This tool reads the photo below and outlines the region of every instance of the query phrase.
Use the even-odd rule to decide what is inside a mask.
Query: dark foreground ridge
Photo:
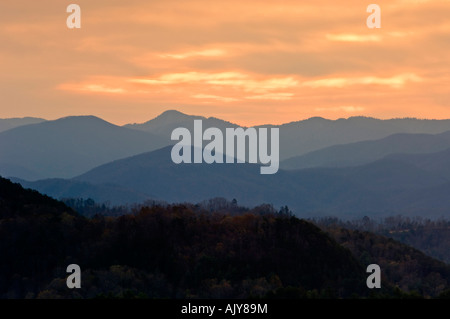
[[[372,290],[366,287],[366,266],[354,254],[312,223],[293,217],[287,211],[277,212],[270,206],[261,206],[248,210],[231,209],[229,213],[207,210],[191,204],[143,207],[137,213],[116,217],[83,217],[62,203],[0,178],[0,290],[0,297],[17,299],[28,298],[170,298],[228,299],[233,298],[348,298],[369,297],[390,298],[425,297],[395,288],[389,277],[383,276],[382,289]],[[77,263],[81,268],[82,282],[80,289],[69,289],[66,284],[66,266]],[[440,295],[445,296],[449,276],[448,268],[433,269],[441,279]],[[376,262],[376,254],[367,258]],[[403,276],[407,273],[406,269],[396,275]]]

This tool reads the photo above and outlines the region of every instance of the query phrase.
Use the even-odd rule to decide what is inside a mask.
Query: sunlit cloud
[[[124,93],[125,91],[124,89],[120,88],[115,88],[107,87],[102,85],[90,84],[92,85],[87,85],[83,87],[82,86],[82,90],[93,92],[108,93]]]
[[[202,72],[188,72],[184,73],[178,73],[164,74],[155,78],[128,79],[129,82],[152,85],[188,84],[192,84],[199,83],[209,85],[241,88],[245,91],[252,92],[264,92],[268,91],[295,87],[300,82],[292,77],[258,79],[247,74],[236,72],[200,73]]]
[[[335,112],[343,112],[341,111],[348,113],[362,112],[366,109],[364,107],[356,106],[340,106],[336,107],[319,107],[315,108],[315,110],[320,112],[325,111],[330,112],[328,111]]]
[[[294,95],[294,93],[268,93],[266,94],[257,95],[251,96],[247,96],[246,99],[255,100],[291,100]]]
[[[181,53],[176,53],[178,54],[172,53],[160,54],[159,56],[163,58],[181,59],[185,59],[195,57],[216,57],[223,56],[227,53],[223,50],[219,49],[204,49],[206,50],[192,51]]]
[[[193,98],[198,99],[217,100],[217,101],[230,102],[239,101],[239,99],[228,97],[219,96],[215,95],[203,94],[197,94],[190,96]]]
[[[72,91],[81,91],[89,93],[97,93],[118,94],[122,94],[127,92],[124,88],[118,87],[112,87],[102,84],[74,84],[66,83],[58,86],[57,89],[61,90]]]
[[[396,38],[400,38],[409,36],[414,34],[414,32],[410,31],[411,32],[394,31],[390,31],[392,32],[388,32],[387,34],[392,37]]]
[[[170,84],[189,83],[198,82],[213,83],[217,83],[221,81],[235,81],[245,79],[247,78],[247,75],[237,72],[228,72],[210,73],[196,72],[192,71],[190,72],[180,73],[176,73],[164,74],[158,77],[154,78],[148,78],[128,79],[129,82],[152,85],[155,84]]]
[[[302,87],[303,86],[314,88],[325,87],[330,87],[341,88],[352,85],[372,85],[372,84],[389,86],[393,88],[399,88],[404,86],[408,82],[420,82],[424,80],[422,78],[412,73],[405,73],[407,74],[402,74],[391,77],[384,77],[368,76],[364,77],[344,78],[345,77],[337,78],[328,78],[317,80],[306,81],[302,83]]]
[[[381,42],[387,40],[394,40],[400,38],[404,38],[415,34],[415,31],[387,31],[381,34],[358,34],[350,33],[330,34],[326,34],[326,39],[330,41],[339,42],[357,42],[355,43]]]
[[[350,42],[378,42],[383,40],[381,39],[383,39],[381,35],[371,34],[362,35],[356,34],[328,34],[327,33],[326,38],[331,41]]]

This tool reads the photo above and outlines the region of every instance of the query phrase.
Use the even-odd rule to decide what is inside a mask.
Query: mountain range
[[[450,120],[426,120],[406,118],[384,120],[365,117],[352,117],[345,119],[330,120],[318,117],[314,117],[309,119],[280,125],[280,160],[302,155],[330,146],[365,141],[381,139],[391,135],[399,133],[418,134],[439,134],[450,130]]]
[[[428,154],[426,161],[432,169],[421,166],[423,159],[417,160],[416,155],[404,155],[400,158],[386,158],[364,165],[341,168],[315,168],[289,171],[281,170],[275,175],[259,175],[259,166],[255,164],[173,164],[170,159],[171,146],[165,148],[104,164],[86,173],[69,180],[44,180],[33,182],[18,181],[24,186],[35,189],[56,198],[84,197],[88,194],[97,201],[108,201],[114,204],[132,203],[140,200],[153,199],[171,202],[196,202],[215,197],[234,198],[242,205],[254,206],[263,203],[271,203],[277,206],[288,205],[297,215],[307,217],[329,215],[336,215],[342,217],[382,216],[401,214],[413,216],[418,215],[430,217],[448,216],[450,204],[450,177],[446,163],[450,162],[450,150]]]
[[[68,117],[56,120],[21,126],[0,133],[0,174],[7,176],[13,176],[29,180],[34,180],[42,178],[66,178],[75,176],[97,166],[116,159],[122,158],[157,149],[165,145],[163,139],[150,133],[134,130],[114,125],[94,116],[80,116],[78,117]]]
[[[223,130],[227,127],[237,127],[237,125],[217,118],[187,115],[177,111],[170,110],[145,123],[120,126],[115,125],[93,116],[73,116],[51,121],[35,118],[11,119],[0,119],[0,175],[29,180],[35,180],[47,178],[72,178],[98,166],[115,160],[154,150],[173,144],[171,133],[176,127],[185,127],[192,130],[194,119],[202,119],[204,128],[215,127]],[[448,136],[430,136],[450,130],[450,120],[433,120],[401,119],[383,120],[361,117],[353,117],[346,119],[330,120],[315,118],[280,125],[280,153],[281,167],[289,169],[326,166],[342,166],[368,163],[394,152],[407,152],[422,153],[442,150],[447,146]],[[349,144],[364,141],[365,145]],[[271,124],[256,127],[271,127]],[[424,134],[412,137],[410,134]],[[387,140],[373,141],[385,138]],[[391,134],[400,134],[395,137]]]
[[[284,161],[280,164],[283,169],[298,169],[316,167],[342,167],[366,164],[393,154],[412,154],[431,153],[441,151],[450,148],[450,131],[439,134],[412,134],[400,133],[391,135],[381,139],[329,146],[319,150],[308,153],[304,155],[293,157]]]
[[[215,197],[235,198],[241,205],[253,206],[263,203],[271,203],[277,206],[287,205],[297,214],[303,216],[334,215],[350,217],[354,216],[403,214],[407,215],[448,216],[450,204],[450,121],[407,119],[382,120],[360,117],[332,121],[318,118],[280,125],[280,145],[281,169],[274,175],[259,175],[259,164],[174,164],[171,160],[170,132],[177,127],[192,127],[194,119],[202,119],[205,127],[223,128],[236,126],[220,119],[186,115],[176,111],[167,111],[156,118],[143,124],[132,124],[121,127],[91,116],[66,118],[18,127],[0,133],[0,174],[29,187],[56,198],[81,197],[114,204],[134,203],[152,199],[174,202],[196,202]]]

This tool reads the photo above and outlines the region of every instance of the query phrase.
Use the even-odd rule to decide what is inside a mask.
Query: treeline
[[[64,198],[60,200],[66,205],[85,217],[94,217],[99,215],[104,216],[110,216],[117,217],[119,216],[138,213],[142,208],[158,206],[159,207],[167,207],[171,205],[168,202],[156,200],[147,200],[140,204],[124,205],[112,205],[108,202],[98,203],[90,198],[86,199],[80,198]],[[215,197],[195,204],[187,203],[179,203],[191,206],[194,211],[205,211],[219,213],[225,213],[231,215],[242,214],[248,212],[255,212],[274,213],[287,216],[293,216],[293,214],[287,206],[284,206],[277,210],[272,204],[264,204],[251,208],[239,206],[236,199],[228,200],[222,197]]]
[[[133,214],[140,208],[135,205],[121,205],[113,206],[108,202],[98,203],[90,198],[86,199],[80,198],[64,198],[60,200],[66,205],[83,216],[91,218],[98,215],[107,216],[121,216],[127,214]]]

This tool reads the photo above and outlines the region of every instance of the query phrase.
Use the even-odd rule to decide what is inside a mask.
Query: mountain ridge
[[[7,130],[26,125],[35,124],[42,123],[40,122],[45,122],[46,120],[42,118],[30,117],[23,117],[21,118],[8,118],[0,119],[0,133]]]
[[[25,178],[31,173],[40,178],[46,178],[61,177],[65,178],[75,176],[89,169],[118,158],[122,158],[147,151],[156,149],[165,145],[161,138],[150,133],[120,127],[94,116],[73,116],[45,122],[17,127],[0,133],[0,175],[11,176],[7,171],[11,166],[18,170],[22,167],[28,171],[22,176],[15,173],[14,177]]]
[[[450,131],[437,134],[423,134],[397,133],[381,139],[373,140],[368,140],[352,143],[335,145],[320,149],[303,155],[290,158],[285,160],[280,163],[281,167],[285,169],[298,169],[314,167],[339,167],[352,166],[364,164],[398,153],[409,154],[432,153],[444,150],[450,147]]]
[[[151,132],[115,125],[95,116],[87,115],[66,117],[56,120],[22,126],[0,133],[0,174],[32,181],[50,178],[70,178],[81,175],[89,170],[115,160],[121,159],[159,149],[174,144],[171,138],[172,129],[180,126],[192,129],[194,118],[202,118],[204,129],[213,126],[223,130],[233,124],[219,119],[188,115],[174,110],[170,110],[162,113],[156,118],[146,122],[151,124]],[[365,143],[389,137],[389,133],[403,134],[406,142],[401,141],[390,148],[395,149],[397,144],[403,147],[410,144],[409,148],[418,151],[417,145],[424,144],[422,152],[427,152],[441,149],[443,142],[432,149],[433,143],[423,142],[419,139],[415,144],[407,140],[415,138],[406,134],[422,134],[422,141],[424,134],[443,134],[439,137],[430,137],[450,140],[450,120],[436,120],[404,119],[381,120],[373,118],[353,117],[345,119],[332,120],[316,117],[307,120],[288,123],[278,126],[280,130],[280,161],[285,160],[290,155],[305,154],[314,149],[323,150],[327,145],[348,144],[354,141]],[[355,163],[359,165],[378,159],[387,152],[383,151],[378,155],[367,152],[362,152],[367,155],[365,161]],[[403,131],[423,131],[419,133],[407,133]],[[335,155],[326,157],[336,159]],[[345,156],[351,152],[344,152]],[[319,163],[314,159],[312,163]]]
[[[446,170],[446,163],[450,162],[450,151],[437,155],[437,166],[433,172],[405,161],[387,158],[360,166],[340,168],[312,168],[288,171],[280,169],[275,175],[260,175],[259,164],[174,164],[170,158],[171,146],[157,150],[114,161],[95,168],[66,182],[69,186],[53,185],[48,181],[38,189],[54,196],[62,189],[69,189],[72,183],[86,182],[93,187],[103,187],[107,185],[128,190],[133,194],[142,194],[156,200],[171,202],[199,202],[213,197],[236,198],[240,204],[252,207],[261,203],[270,203],[278,207],[288,205],[297,216],[307,217],[336,215],[341,217],[362,216],[384,216],[392,214],[403,214],[412,216],[424,214],[436,217],[449,215],[450,199],[445,193],[450,184],[450,175],[443,174]],[[72,197],[67,192],[64,197]]]

